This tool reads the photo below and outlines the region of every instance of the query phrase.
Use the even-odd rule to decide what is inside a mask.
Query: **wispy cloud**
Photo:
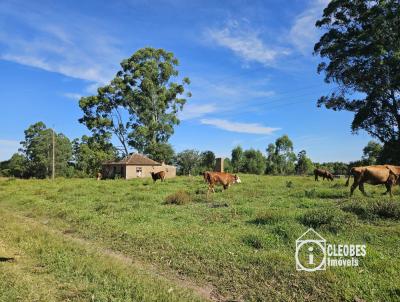
[[[290,30],[289,35],[289,40],[297,49],[299,51],[305,55],[309,55],[312,53],[314,44],[317,42],[320,34],[319,30],[315,26],[316,21],[322,16],[323,9],[329,4],[329,0],[312,0],[309,5],[307,9],[296,17],[294,22]]]
[[[287,48],[268,45],[261,39],[259,32],[250,28],[244,28],[236,21],[229,21],[225,27],[221,28],[207,29],[205,33],[212,41],[223,47],[230,49],[237,55],[247,62],[257,62],[267,66],[273,65],[278,57],[285,56],[291,53]]]
[[[255,123],[246,123],[234,122],[222,119],[201,119],[201,123],[206,125],[210,125],[227,131],[240,133],[259,134],[271,134],[276,131],[281,129],[277,128],[268,127]]]
[[[63,97],[64,96],[67,98],[74,100],[78,100],[83,97],[82,96],[82,95],[78,93],[63,93]]]
[[[109,81],[118,67],[118,63],[123,57],[120,50],[120,43],[103,27],[95,20],[89,20],[88,16],[68,15],[68,20],[62,13],[46,8],[40,7],[40,12],[34,6],[21,11],[10,3],[0,5],[0,17],[5,17],[20,25],[14,27],[10,25],[0,32],[0,59],[38,68],[48,71],[59,73],[68,77],[86,80],[99,84],[103,84]],[[17,28],[22,27],[29,29],[29,37]]]
[[[257,101],[264,100],[276,95],[276,93],[268,87],[270,84],[267,80],[261,81],[246,81],[240,77],[236,79],[226,79],[222,81],[218,79],[198,77],[192,77],[191,91],[194,97],[189,101],[199,105],[204,104],[214,104],[215,112],[235,110],[235,111],[240,110],[242,105],[247,107]],[[203,109],[210,109],[210,107],[203,107]]]
[[[187,120],[201,117],[207,114],[216,112],[218,107],[214,104],[188,104],[188,105],[184,107],[184,109],[179,115],[179,116],[181,120]]]

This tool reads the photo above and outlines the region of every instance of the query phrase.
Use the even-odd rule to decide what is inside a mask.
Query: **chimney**
[[[216,158],[216,162],[215,171],[218,172],[224,172],[224,158],[220,157],[222,158]]]

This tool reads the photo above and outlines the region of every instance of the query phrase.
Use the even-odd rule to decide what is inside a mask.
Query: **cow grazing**
[[[151,172],[151,175],[154,182],[155,182],[159,179],[163,182],[165,179],[165,171],[161,171],[159,172]]]
[[[392,197],[392,188],[394,184],[399,184],[400,178],[400,166],[384,165],[375,165],[371,166],[352,167],[350,171],[346,182],[346,186],[349,186],[350,177],[353,176],[354,180],[350,190],[350,197],[358,186],[363,195],[367,195],[364,189],[364,183],[375,185],[384,184],[386,188],[386,192],[382,194],[386,194],[389,193]]]
[[[334,176],[328,171],[323,169],[315,169],[314,172],[315,177],[315,181],[318,181],[318,178],[319,176],[323,178],[324,181],[325,179],[325,178],[332,181],[334,180]]]
[[[210,190],[212,190],[214,194],[215,193],[214,186],[217,185],[222,185],[224,190],[228,189],[229,186],[234,183],[241,183],[239,176],[228,173],[222,172],[210,172],[206,171],[203,175],[207,180],[209,186],[208,187],[207,196]]]
[[[204,173],[203,171],[203,175],[202,173],[204,181],[207,183],[208,181],[208,173],[213,173],[209,171],[205,171]]]

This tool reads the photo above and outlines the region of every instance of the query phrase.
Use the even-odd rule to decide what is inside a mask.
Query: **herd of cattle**
[[[354,167],[350,169],[347,180],[345,185],[348,186],[350,181],[350,177],[353,176],[354,180],[350,190],[350,195],[351,197],[358,186],[360,190],[365,196],[367,195],[364,188],[364,182],[373,185],[385,185],[386,190],[385,194],[389,193],[392,197],[392,187],[397,184],[400,184],[400,166],[388,165],[372,165],[370,166],[364,166]],[[318,176],[328,179],[333,181],[333,175],[329,171],[321,169],[314,169],[315,180],[318,181]]]
[[[364,189],[364,182],[373,185],[385,185],[386,190],[385,194],[389,193],[392,197],[392,187],[397,184],[400,184],[400,166],[388,165],[372,165],[370,166],[366,166],[354,167],[349,171],[348,178],[346,182],[346,186],[349,186],[350,177],[353,176],[354,180],[350,190],[350,195],[351,197],[358,186],[360,190],[364,195],[367,195]],[[240,177],[234,174],[223,172],[217,172],[205,171],[203,174],[204,181],[208,184],[208,188],[207,195],[210,191],[215,192],[214,187],[217,185],[222,185],[224,190],[228,189],[230,185],[237,183],[241,183]],[[333,174],[326,170],[322,169],[315,169],[314,171],[315,181],[318,181],[318,177],[332,181],[334,180]],[[165,178],[165,171],[155,172],[150,173],[154,182],[155,182],[159,179],[164,182]],[[97,173],[97,178],[98,180],[102,178],[101,173]]]
[[[386,190],[385,194],[389,193],[392,197],[392,187],[397,184],[400,184],[400,166],[388,165],[373,165],[371,166],[366,166],[354,167],[350,169],[346,183],[346,187],[349,185],[350,177],[353,176],[354,180],[350,190],[350,195],[351,197],[358,186],[360,190],[364,195],[367,195],[364,189],[364,182],[373,185],[378,185],[382,184],[386,186]],[[208,183],[208,190],[207,195],[212,189],[213,193],[215,185],[222,185],[225,191],[231,184],[242,182],[237,175],[221,172],[213,172],[207,171],[203,173],[204,182]],[[332,181],[334,180],[333,174],[326,170],[322,169],[315,169],[314,171],[315,181],[318,181],[318,177]]]

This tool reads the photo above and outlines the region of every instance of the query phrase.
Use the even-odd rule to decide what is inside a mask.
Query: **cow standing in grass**
[[[386,165],[374,165],[372,166],[367,166],[353,167],[349,172],[348,178],[346,182],[346,186],[349,186],[350,177],[353,176],[354,180],[350,190],[350,196],[352,196],[354,191],[358,186],[363,195],[367,197],[367,195],[364,189],[364,183],[375,185],[384,184],[386,188],[385,194],[389,193],[392,198],[392,187],[397,184],[400,184],[400,166]]]
[[[208,195],[210,190],[212,190],[214,194],[215,193],[214,189],[215,185],[222,185],[224,190],[228,189],[228,187],[232,184],[237,183],[241,183],[241,182],[240,178],[236,175],[230,174],[231,173],[219,172],[210,172],[206,171],[208,172],[204,172],[203,176],[207,181],[208,185],[208,189],[207,194]]]
[[[326,179],[333,181],[334,179],[333,175],[328,171],[323,169],[315,169],[314,172],[315,177],[315,181],[318,181],[318,176],[322,177],[324,181]]]
[[[151,172],[151,175],[154,182],[155,182],[159,179],[163,182],[165,179],[165,171],[161,171],[159,172]]]

